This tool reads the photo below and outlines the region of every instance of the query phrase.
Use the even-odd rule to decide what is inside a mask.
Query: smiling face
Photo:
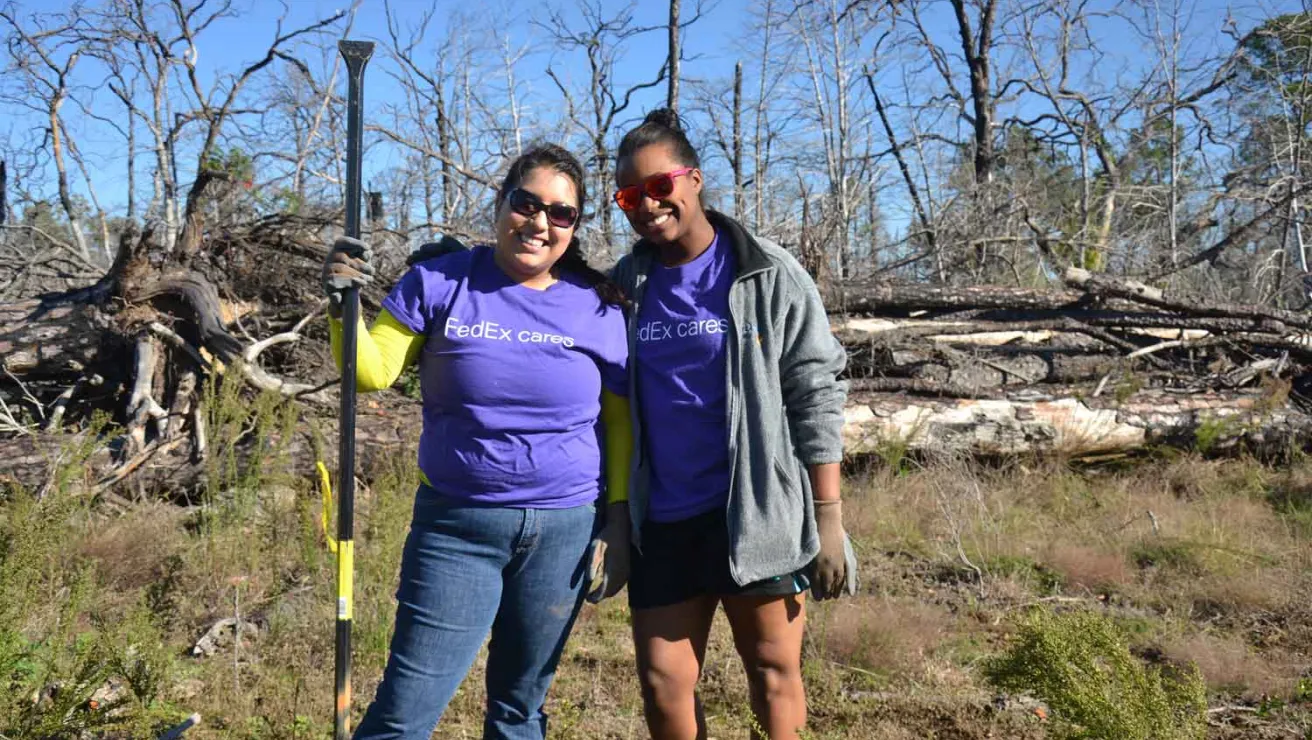
[[[673,178],[673,189],[666,197],[655,200],[644,191],[637,209],[624,212],[635,231],[641,236],[658,245],[672,244],[681,240],[705,218],[700,199],[703,183],[702,173],[698,168]],[[642,189],[647,180],[654,176],[685,169],[688,165],[676,159],[672,146],[664,143],[654,143],[640,148],[620,161],[616,173],[617,187],[637,186]]]
[[[541,210],[533,216],[525,216],[512,208],[509,197],[502,197],[497,205],[495,227],[496,241],[494,258],[498,266],[512,279],[530,287],[544,287],[555,281],[550,272],[552,267],[567,249],[574,235],[575,227],[562,227],[550,224],[545,211]],[[536,197],[543,204],[563,204],[579,208],[578,193],[573,181],[563,173],[547,167],[537,167],[527,172],[516,187]]]

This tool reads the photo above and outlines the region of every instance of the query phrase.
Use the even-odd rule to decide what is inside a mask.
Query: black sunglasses
[[[527,218],[533,218],[540,212],[545,211],[549,223],[553,226],[560,228],[573,228],[578,222],[580,214],[578,209],[570,205],[562,203],[545,204],[540,198],[523,189],[517,188],[508,193],[508,203],[513,211]]]

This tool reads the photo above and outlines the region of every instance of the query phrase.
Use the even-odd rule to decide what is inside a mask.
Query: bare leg
[[[738,652],[743,661],[749,684],[751,706],[757,722],[770,740],[796,740],[806,723],[807,707],[801,672],[801,652],[805,619],[804,593],[787,596],[730,596],[722,599]]]
[[[706,726],[696,689],[718,600],[712,596],[701,596],[678,604],[648,609],[636,609],[633,613],[633,626],[638,668],[648,729],[653,740],[706,740]]]

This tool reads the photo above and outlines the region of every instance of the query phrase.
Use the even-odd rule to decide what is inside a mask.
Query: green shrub
[[[1131,654],[1122,632],[1106,617],[1089,611],[1058,615],[1041,611],[1033,614],[1021,627],[1016,644],[988,665],[989,678],[1002,689],[1032,693],[1050,706],[1060,736],[1093,740],[1192,740],[1205,737],[1206,688],[1196,668],[1164,669],[1147,665]]]
[[[1043,594],[1054,594],[1060,591],[1063,581],[1061,575],[1030,557],[1019,555],[1003,554],[984,560],[984,568],[991,577],[1015,578],[1031,585]]]
[[[75,474],[64,471],[86,459],[88,433],[63,451],[44,499],[15,488],[0,504],[0,653],[0,738],[77,738],[86,734],[117,732],[119,737],[154,737],[153,727],[173,713],[161,697],[172,679],[173,655],[154,625],[146,599],[122,618],[103,611],[92,566],[68,545],[86,535],[88,511],[86,501],[69,491]]]
[[[1200,574],[1206,570],[1194,547],[1190,543],[1178,540],[1155,538],[1137,543],[1130,551],[1131,560],[1140,568],[1169,568],[1187,573]]]
[[[1205,419],[1195,430],[1194,450],[1199,453],[1205,455],[1215,450],[1219,444],[1235,434],[1236,428],[1235,423],[1224,417]]]
[[[892,436],[880,440],[876,446],[875,452],[885,465],[897,475],[902,476],[910,472],[910,434],[908,437]]]
[[[207,507],[204,527],[208,529],[218,524],[246,521],[254,510],[257,495],[262,488],[280,476],[284,477],[288,458],[284,453],[293,435],[298,417],[297,405],[278,394],[267,390],[251,398],[247,398],[239,373],[231,372],[221,376],[212,374],[204,387],[201,401],[209,437],[209,451],[205,458],[204,484]]]
[[[1282,517],[1300,537],[1312,538],[1312,487],[1295,485],[1289,481],[1270,488],[1266,494],[1267,501]]]

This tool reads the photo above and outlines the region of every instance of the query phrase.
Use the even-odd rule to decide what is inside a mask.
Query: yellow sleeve
[[[410,330],[385,309],[377,317],[372,327],[365,329],[363,318],[359,320],[357,335],[356,383],[358,391],[367,392],[380,390],[390,387],[399,377],[402,371],[418,357],[426,338]],[[333,356],[340,371],[342,364],[342,350],[341,346],[343,330],[341,319],[330,318],[330,337]]]
[[[628,501],[630,471],[634,442],[629,399],[604,390],[601,399],[601,418],[605,428],[607,495],[608,503]]]

